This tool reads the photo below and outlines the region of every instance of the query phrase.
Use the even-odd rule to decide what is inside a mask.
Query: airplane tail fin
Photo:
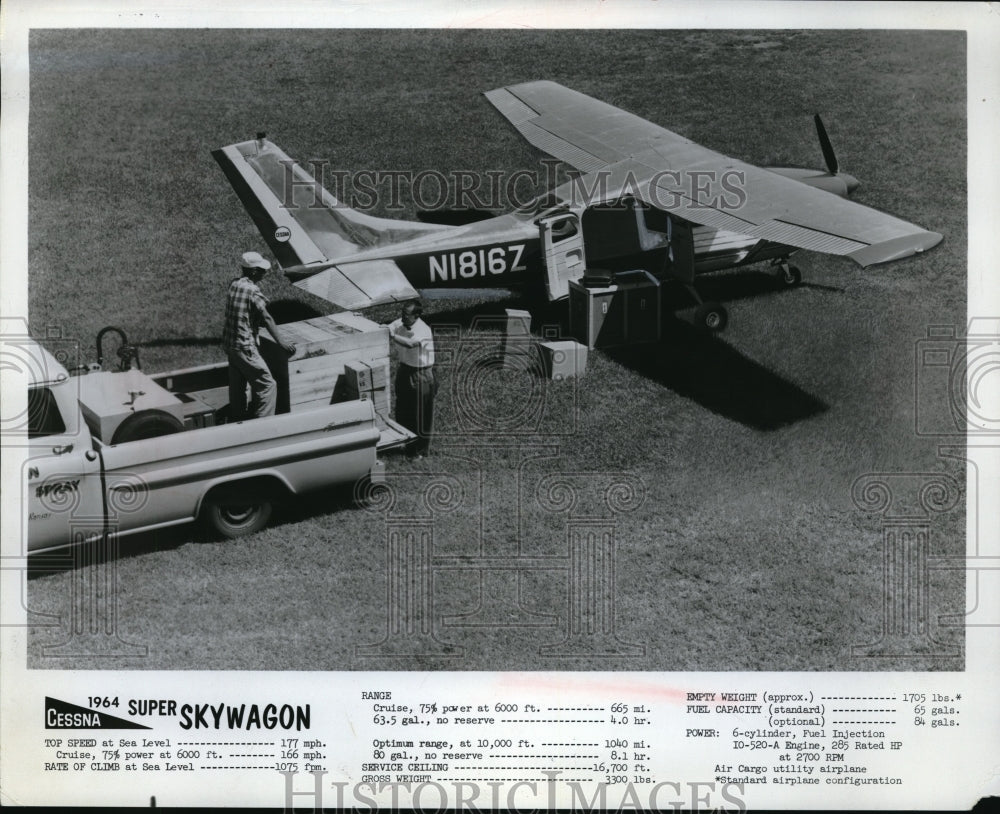
[[[392,259],[354,260],[353,256],[442,229],[436,225],[377,218],[349,208],[340,202],[307,171],[261,134],[258,139],[226,146],[212,152],[286,276],[297,286],[348,309],[413,298],[417,294]]]

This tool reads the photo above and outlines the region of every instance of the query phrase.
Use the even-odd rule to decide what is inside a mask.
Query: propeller
[[[833,148],[824,125],[819,114],[815,114],[814,119],[817,132],[826,165],[828,170],[831,175],[836,175],[838,172],[839,165]]]
[[[839,173],[839,163],[824,125],[819,114],[815,114],[814,121],[827,169],[830,174],[843,180],[846,185],[846,191],[848,195],[854,192],[860,184],[856,178],[846,173]]]

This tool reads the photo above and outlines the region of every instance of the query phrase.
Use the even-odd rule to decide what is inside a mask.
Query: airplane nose
[[[850,195],[861,185],[858,179],[851,175],[846,173],[838,173],[838,177],[842,179],[846,184],[847,194]]]

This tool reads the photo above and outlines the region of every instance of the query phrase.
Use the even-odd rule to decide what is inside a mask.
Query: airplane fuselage
[[[519,215],[509,214],[467,225],[450,227],[432,235],[360,252],[342,259],[341,264],[377,259],[392,259],[415,289],[460,288],[512,288],[538,281],[553,258],[553,247],[544,245],[544,235],[537,222]],[[695,275],[789,257],[796,248],[736,233],[693,224],[692,231]],[[615,223],[617,244],[610,246],[588,238],[588,229],[601,229],[594,221],[583,220],[581,230],[586,266],[619,269],[644,268],[658,276],[670,276],[667,242],[648,249],[640,248],[633,235],[622,234],[621,223]],[[575,216],[582,219],[585,213],[581,210]]]

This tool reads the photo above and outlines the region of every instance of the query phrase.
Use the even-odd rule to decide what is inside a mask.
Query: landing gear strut
[[[786,259],[777,261],[772,264],[779,269],[778,278],[785,287],[794,287],[800,284],[802,279],[800,270],[796,266],[790,265]]]
[[[713,333],[723,332],[728,323],[728,312],[719,302],[704,302],[693,285],[687,285],[688,289],[699,304],[695,314],[695,323],[700,327]]]

